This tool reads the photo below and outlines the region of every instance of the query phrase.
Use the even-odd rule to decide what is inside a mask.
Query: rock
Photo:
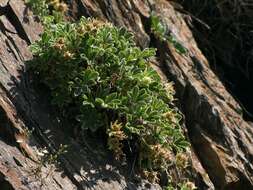
[[[177,53],[172,44],[157,43],[161,61],[165,64],[170,76],[175,81],[177,93],[185,115],[189,137],[196,152],[203,166],[206,170],[212,181],[217,189],[249,189],[253,188],[253,167],[252,163],[253,149],[253,128],[244,121],[242,117],[242,110],[239,105],[227,91],[218,78],[211,70],[209,64],[199,49],[190,31],[179,13],[175,12],[168,2],[156,4],[155,10],[161,17],[167,28],[169,28],[175,37],[182,45],[188,49],[188,53],[184,55]]]

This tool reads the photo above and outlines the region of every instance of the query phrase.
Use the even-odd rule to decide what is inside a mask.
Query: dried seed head
[[[88,22],[84,22],[84,23],[81,22],[77,30],[79,34],[82,34],[86,32],[93,32],[93,33],[97,31],[99,29],[103,27],[112,27],[112,24],[108,22],[102,20],[96,19],[89,19]]]
[[[64,44],[60,44],[56,43],[53,47],[57,50],[63,50],[64,48]]]
[[[65,59],[69,59],[73,58],[74,54],[69,51],[65,51],[67,52],[64,52],[63,56]]]
[[[62,3],[57,4],[56,6],[56,10],[57,10],[64,13],[65,12],[69,9],[68,8],[67,4],[66,4],[62,2]]]
[[[65,42],[64,38],[59,38],[57,42],[57,43],[62,44],[66,43]]]
[[[119,123],[117,120],[113,123],[111,123],[111,127],[107,130],[108,138],[108,143],[109,149],[113,150],[113,151],[115,155],[116,160],[120,160],[124,155],[123,150],[122,152],[123,144],[120,142],[123,140],[127,138],[127,137],[121,129],[122,129],[122,123]]]
[[[76,30],[79,35],[82,35],[86,33],[87,31],[85,27],[86,26],[80,25],[82,26],[79,26]]]
[[[176,117],[175,118],[176,113],[175,112],[170,110],[170,111],[167,112],[162,115],[166,118],[166,119],[172,123],[177,123],[178,121]]]
[[[194,183],[189,181],[185,183],[185,186],[188,188],[186,189],[192,190],[197,189]]]
[[[53,46],[56,50],[63,50],[65,47],[65,42],[63,38],[59,38]]]
[[[158,172],[153,171],[149,171],[145,170],[143,172],[143,177],[147,179],[149,182],[154,183],[159,183],[159,181],[160,181],[158,176]]]
[[[173,157],[172,154],[169,149],[162,147],[162,145],[158,144],[156,145],[152,145],[151,147],[153,155],[154,156],[152,156],[154,160],[165,160],[167,161],[172,160]]]
[[[188,156],[186,154],[182,153],[178,153],[176,156],[176,165],[182,168],[186,168],[188,165]]]

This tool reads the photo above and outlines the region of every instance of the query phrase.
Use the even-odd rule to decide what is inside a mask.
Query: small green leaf
[[[96,98],[95,101],[97,105],[103,107],[103,108],[107,108],[108,106],[109,105],[105,104],[104,100],[100,98]]]

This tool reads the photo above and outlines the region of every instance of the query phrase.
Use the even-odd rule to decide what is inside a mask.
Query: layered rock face
[[[157,48],[157,61],[155,66],[160,74],[166,79],[174,81],[179,105],[185,116],[186,133],[192,144],[193,150],[192,161],[196,182],[200,189],[253,189],[253,127],[243,120],[241,107],[226,90],[215,74],[211,70],[208,62],[198,47],[189,28],[186,23],[184,15],[176,11],[171,1],[159,0],[74,0],[69,3],[73,19],[77,19],[81,16],[88,16],[97,17],[111,22],[118,26],[126,27],[135,34],[136,42],[143,48],[151,46]],[[82,145],[64,134],[60,128],[64,124],[56,119],[45,98],[33,87],[30,76],[26,73],[25,61],[32,58],[28,45],[38,38],[43,29],[37,20],[21,0],[0,1],[0,123],[0,188],[13,189],[138,189],[160,189],[159,186],[150,184],[143,180],[133,181],[129,175],[132,170],[124,166],[118,166],[111,162],[107,152],[103,151],[103,147],[96,148]],[[61,156],[61,166],[53,164],[43,166],[39,175],[32,174],[38,167],[36,152],[39,148],[48,147],[53,153],[61,144],[65,144],[69,146],[67,154]],[[151,18],[151,13],[158,15],[169,32],[181,45],[187,49],[186,53],[179,53],[173,44],[164,42],[152,35],[150,26]],[[25,130],[34,128],[33,134],[28,138],[25,134]]]

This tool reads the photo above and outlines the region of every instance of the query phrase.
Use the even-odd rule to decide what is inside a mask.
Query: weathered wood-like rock
[[[212,72],[208,63],[197,46],[192,36],[191,32],[187,27],[180,14],[175,12],[167,2],[156,7],[156,12],[160,14],[167,26],[183,46],[188,49],[188,53],[184,55],[178,54],[173,46],[169,44],[158,44],[158,50],[160,54],[161,61],[165,64],[173,80],[175,81],[179,98],[186,118],[186,122],[190,138],[200,160],[217,189],[249,189],[253,188],[253,138],[253,127],[243,120],[240,106],[226,90],[216,75]],[[172,17],[168,17],[171,13]]]

